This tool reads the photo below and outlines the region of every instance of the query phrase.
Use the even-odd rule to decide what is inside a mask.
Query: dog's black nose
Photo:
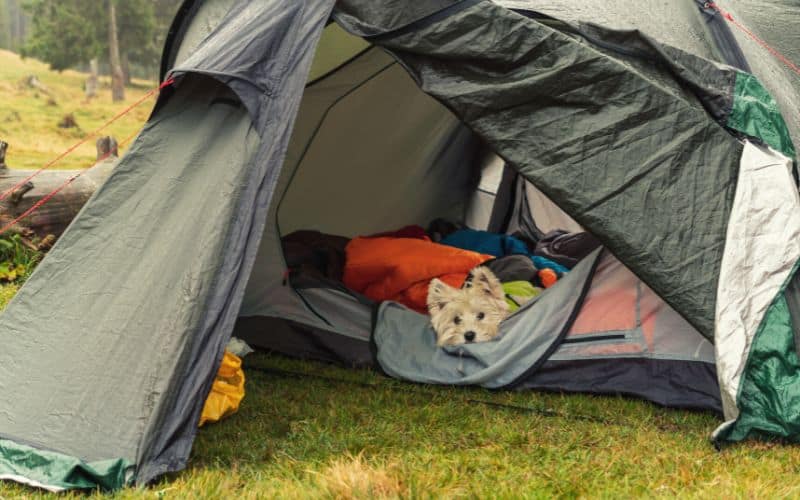
[[[465,333],[464,336],[467,342],[471,342],[474,341],[476,335],[475,332],[471,331],[469,331]]]

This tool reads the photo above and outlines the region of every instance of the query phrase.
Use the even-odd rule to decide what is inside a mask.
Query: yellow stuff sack
[[[240,358],[226,350],[216,377],[203,409],[199,425],[202,426],[209,422],[216,422],[236,412],[245,394],[244,388],[245,378]]]

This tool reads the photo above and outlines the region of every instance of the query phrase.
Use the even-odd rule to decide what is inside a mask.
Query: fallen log
[[[49,242],[61,235],[96,189],[107,179],[117,160],[115,139],[109,137],[105,137],[97,140],[98,163],[56,194],[44,204],[14,226],[11,231],[41,242]],[[8,145],[0,140],[0,193],[6,193],[15,186],[19,185],[0,202],[0,224],[6,225],[25,212],[44,197],[61,186],[79,171],[73,170],[49,170],[41,172],[30,180],[20,185],[34,171],[11,169],[5,165],[5,155]]]

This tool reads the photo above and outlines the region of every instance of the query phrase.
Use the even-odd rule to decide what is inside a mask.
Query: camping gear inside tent
[[[393,377],[426,383],[631,394],[665,405],[719,411],[725,418],[713,436],[720,444],[752,437],[800,438],[800,364],[794,336],[800,331],[800,210],[794,165],[800,95],[789,71],[752,40],[731,30],[714,6],[689,0],[643,4],[635,1],[497,0],[187,0],[177,16],[164,52],[162,78],[175,77],[139,137],[0,318],[0,477],[51,489],[138,485],[185,466],[207,395],[232,333],[262,347],[296,356],[377,367]],[[551,230],[588,231],[602,243],[553,286],[506,318],[496,341],[438,349],[427,317],[392,301],[375,303],[328,277],[288,270],[281,239],[301,230],[350,239],[439,218],[490,231],[540,237]],[[737,0],[724,3],[735,15]]]

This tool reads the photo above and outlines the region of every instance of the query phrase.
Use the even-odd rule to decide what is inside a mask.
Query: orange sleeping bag
[[[399,302],[423,314],[427,314],[427,294],[429,282],[435,277],[454,287],[461,287],[470,270],[493,257],[420,239],[388,237],[359,237],[350,241],[346,248],[346,259],[343,281],[346,286],[376,301],[390,300]]]

